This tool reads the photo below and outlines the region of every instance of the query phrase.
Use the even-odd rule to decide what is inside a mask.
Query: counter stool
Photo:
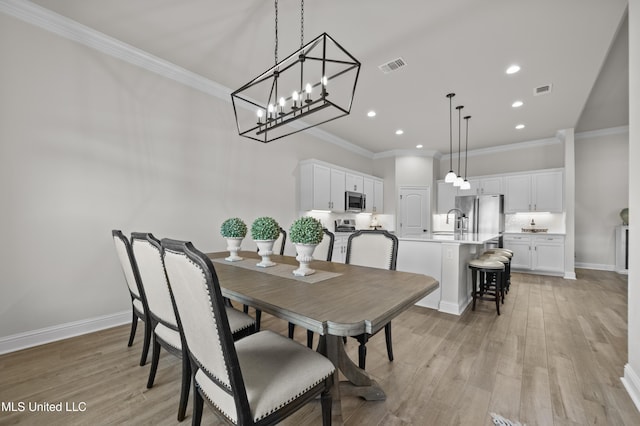
[[[508,264],[506,264],[506,268],[505,272],[506,278],[505,283],[506,281],[505,292],[508,294],[510,287],[510,268],[511,262],[513,255],[513,251],[508,249],[500,248],[490,249],[485,251],[484,254],[496,254],[504,256],[508,258],[509,260]]]
[[[505,269],[501,277],[502,279],[500,297],[501,295],[501,301],[504,305],[504,298],[507,291],[508,283],[508,272],[510,268],[510,260],[508,257],[501,254],[493,253],[486,253],[479,257],[479,259],[486,260],[498,261],[503,263]]]
[[[480,258],[469,261],[468,266],[471,270],[472,276],[472,297],[473,299],[472,310],[475,311],[476,300],[484,300],[495,301],[496,305],[497,314],[500,315],[500,303],[503,281],[503,273],[505,269],[504,263],[489,258],[483,259]]]

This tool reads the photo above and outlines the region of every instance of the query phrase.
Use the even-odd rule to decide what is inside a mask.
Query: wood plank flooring
[[[610,272],[577,270],[578,280],[514,273],[510,292],[498,318],[491,302],[481,302],[475,312],[468,310],[458,317],[419,307],[412,308],[393,321],[395,362],[387,362],[383,333],[375,337],[368,344],[367,369],[388,393],[387,401],[367,402],[355,397],[342,398],[345,425],[491,425],[490,412],[530,425],[640,425],[640,415],[620,382],[627,356],[627,277]],[[179,394],[180,362],[163,351],[154,387],[146,390],[149,363],[143,367],[138,366],[142,336],[140,326],[133,347],[127,349],[128,325],[0,356],[0,402],[26,403],[25,412],[0,410],[0,425],[17,424],[77,425],[96,424],[175,425]],[[321,425],[320,403],[312,403],[282,423],[288,425]],[[29,412],[28,403],[45,402],[74,404],[77,409],[86,403],[86,411],[66,412]],[[287,323],[263,314],[263,327],[286,334]],[[224,424],[206,408],[202,424]],[[357,342],[351,339],[347,344],[349,355],[357,360]],[[305,330],[296,327],[296,340],[306,342]],[[190,402],[184,425],[191,422],[191,406]]]

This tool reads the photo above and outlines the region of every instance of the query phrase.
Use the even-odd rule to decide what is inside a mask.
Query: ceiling
[[[304,32],[306,42],[325,31],[362,63],[351,115],[320,126],[323,130],[374,153],[398,149],[413,149],[421,143],[424,150],[449,153],[449,105],[445,94],[455,91],[454,106],[464,105],[464,115],[470,115],[469,150],[552,137],[561,129],[577,127],[577,131],[626,125],[628,121],[628,51],[626,27],[626,0],[548,0],[526,1],[502,0],[348,0],[306,0],[304,8]],[[32,2],[173,63],[232,89],[237,89],[274,64],[274,2],[264,0],[222,1],[218,0],[32,0]],[[296,0],[279,0],[279,57],[283,58],[298,48],[300,41],[300,3]],[[390,74],[383,74],[377,66],[401,56],[408,65]],[[534,97],[534,87],[552,83],[552,93]],[[511,76],[504,72],[511,63],[520,65],[521,71]],[[457,151],[456,114],[454,109],[454,152]],[[516,99],[525,102],[521,108],[511,108]],[[378,112],[375,118],[366,117],[369,109]],[[520,122],[526,126],[522,131],[514,128]],[[403,129],[405,133],[397,137],[395,129]]]

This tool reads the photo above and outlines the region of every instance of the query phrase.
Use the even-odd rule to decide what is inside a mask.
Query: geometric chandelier
[[[279,63],[277,54],[278,44],[278,1],[275,0],[276,19],[275,32],[275,65],[231,94],[239,135],[265,143],[290,135],[349,114],[351,107],[361,64],[348,52],[325,32],[304,46],[304,0],[301,3],[301,47]]]

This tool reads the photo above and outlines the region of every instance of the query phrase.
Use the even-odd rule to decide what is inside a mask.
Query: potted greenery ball
[[[232,262],[244,259],[237,254],[240,249],[241,243],[247,232],[247,226],[241,218],[234,217],[226,220],[222,223],[220,231],[221,235],[227,240],[227,249],[230,253],[230,256],[224,259]]]
[[[315,248],[322,240],[324,235],[322,223],[318,220],[309,216],[305,216],[295,220],[290,229],[290,239],[296,247],[297,255],[296,260],[300,262],[300,267],[293,271],[293,275],[302,276],[313,274],[315,270],[309,268],[309,264],[313,259],[312,255]]]
[[[276,264],[270,260],[270,257],[273,253],[273,244],[280,234],[280,226],[272,217],[259,217],[252,223],[251,230],[251,237],[256,243],[259,250],[258,254],[262,257],[262,261],[256,265],[260,267],[266,267],[273,266]]]

